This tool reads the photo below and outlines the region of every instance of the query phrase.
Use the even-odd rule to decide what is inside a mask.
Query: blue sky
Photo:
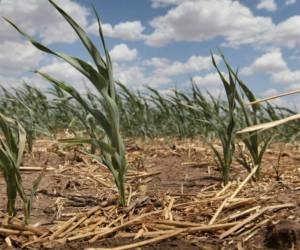
[[[90,7],[93,3],[100,14],[106,39],[114,64],[115,78],[120,80],[133,89],[142,89],[146,84],[167,93],[172,87],[187,89],[192,78],[203,90],[208,90],[215,94],[220,93],[221,83],[210,61],[210,50],[216,51],[217,47],[221,49],[232,66],[240,69],[240,76],[258,96],[263,97],[294,89],[300,88],[300,0],[123,0],[56,0],[56,2],[78,21],[85,28],[96,43],[98,38],[95,19]],[[79,88],[83,88],[85,79],[65,63],[38,51],[18,35],[18,34],[1,19],[0,24],[0,81],[10,86],[17,86],[23,79],[45,89],[48,85],[29,71],[35,69],[40,69]],[[51,47],[89,60],[88,56],[70,28],[46,0],[2,0],[0,4],[0,15],[11,18],[21,27]],[[295,97],[276,101],[281,104],[299,106],[299,97]]]

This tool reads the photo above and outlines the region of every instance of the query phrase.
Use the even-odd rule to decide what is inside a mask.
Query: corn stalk
[[[80,103],[95,119],[105,131],[105,137],[101,140],[92,139],[88,140],[83,139],[82,142],[92,141],[102,152],[101,156],[92,155],[96,158],[99,158],[108,168],[111,172],[113,176],[120,195],[120,201],[121,205],[125,205],[125,187],[124,181],[126,169],[125,149],[120,132],[120,116],[116,101],[115,84],[113,77],[113,72],[111,60],[108,51],[106,47],[102,30],[97,12],[95,12],[99,27],[99,33],[105,54],[105,59],[102,58],[98,50],[86,33],[72,17],[71,17],[53,1],[49,0],[56,10],[61,14],[74,30],[94,62],[94,66],[76,57],[68,55],[64,53],[54,51],[40,43],[28,34],[23,31],[10,20],[6,19],[13,27],[33,44],[38,49],[46,53],[51,54],[67,62],[89,80],[101,96],[102,109],[96,109],[72,86],[56,79],[45,73],[39,71],[35,71],[54,85],[64,90]]]
[[[6,184],[7,190],[7,209],[9,216],[16,216],[16,210],[15,205],[18,193],[23,203],[23,207],[25,224],[28,224],[30,219],[31,206],[32,200],[35,194],[44,172],[43,170],[35,181],[34,181],[32,186],[31,193],[29,196],[25,193],[25,190],[22,184],[22,180],[19,168],[20,166],[25,148],[26,140],[26,134],[25,130],[19,122],[13,119],[7,117],[0,113],[0,127],[2,135],[0,139],[0,169],[3,173]]]

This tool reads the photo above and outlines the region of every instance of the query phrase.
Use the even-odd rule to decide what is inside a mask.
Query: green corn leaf
[[[71,17],[53,1],[49,0],[49,1],[63,16],[68,22],[75,31],[82,42],[83,44],[86,48],[96,64],[99,71],[102,75],[106,75],[106,68],[105,70],[106,64],[104,60],[103,60],[96,47],[91,40],[86,34],[86,33],[78,24],[75,20]]]
[[[103,128],[109,135],[112,133],[111,130],[111,126],[102,112],[98,110],[96,110],[92,108],[83,100],[81,96],[73,87],[55,79],[49,75],[41,72],[39,71],[36,72],[39,74],[50,82],[59,87],[68,93],[80,103],[86,109],[90,112],[96,117],[98,121],[101,121],[101,124]]]
[[[64,53],[58,52],[56,52],[43,45],[37,41],[32,37],[31,36],[20,29],[12,22],[8,19],[4,18],[7,22],[13,26],[17,31],[25,37],[37,48],[42,51],[47,53],[52,54],[62,59],[68,63],[76,69],[91,81],[96,88],[100,91],[105,88],[107,87],[106,81],[105,80],[91,65],[80,59],[75,57],[70,56]]]

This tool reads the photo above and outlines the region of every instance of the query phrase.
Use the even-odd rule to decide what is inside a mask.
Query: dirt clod
[[[283,220],[278,223],[278,224],[270,226],[267,231],[266,238],[266,245],[271,248],[276,249],[300,249],[300,223],[299,223],[292,221],[287,220]]]

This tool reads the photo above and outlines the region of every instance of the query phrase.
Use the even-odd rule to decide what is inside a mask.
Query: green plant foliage
[[[107,166],[113,175],[116,184],[120,194],[120,203],[125,206],[125,195],[124,180],[126,169],[125,149],[120,132],[120,118],[115,90],[115,83],[113,77],[112,65],[108,51],[105,44],[99,18],[96,11],[95,12],[99,26],[99,33],[105,53],[105,61],[101,56],[98,50],[86,33],[73,18],[72,18],[52,0],[48,0],[65,19],[75,31],[91,57],[96,67],[96,68],[84,61],[76,57],[71,56],[64,53],[54,51],[40,43],[16,26],[14,23],[7,19],[5,20],[10,24],[33,44],[38,49],[46,53],[51,54],[67,62],[89,80],[101,96],[101,105],[102,109],[95,109],[93,105],[89,102],[74,88],[70,85],[53,78],[49,75],[42,72],[37,71],[37,73],[59,88],[66,92],[79,102],[82,106],[99,124],[105,133],[105,137],[100,140],[93,138],[93,144],[100,148],[102,152],[100,157],[102,162]],[[82,139],[82,144],[86,141]]]
[[[220,140],[222,147],[222,154],[217,150],[213,143],[209,143],[216,157],[221,169],[223,181],[225,185],[229,182],[230,174],[230,169],[232,162],[235,149],[236,123],[235,117],[236,103],[236,95],[237,95],[235,78],[225,60],[224,61],[226,65],[228,73],[228,80],[220,70],[215,61],[214,55],[212,55],[212,60],[213,64],[217,71],[223,84],[225,91],[227,99],[227,111],[226,109],[224,117],[213,114],[213,119],[208,120],[209,124],[213,126],[217,134],[217,138]]]
[[[29,223],[31,208],[31,203],[43,175],[44,171],[42,171],[38,178],[34,181],[32,187],[30,195],[27,195],[24,188],[22,184],[22,180],[19,168],[20,166],[25,148],[26,138],[26,134],[25,130],[19,122],[13,119],[9,118],[2,114],[0,114],[0,126],[1,134],[4,136],[0,138],[0,169],[3,173],[6,184],[7,190],[7,209],[9,216],[16,216],[16,210],[15,205],[18,193],[23,203],[24,216],[25,220],[25,225]]]

